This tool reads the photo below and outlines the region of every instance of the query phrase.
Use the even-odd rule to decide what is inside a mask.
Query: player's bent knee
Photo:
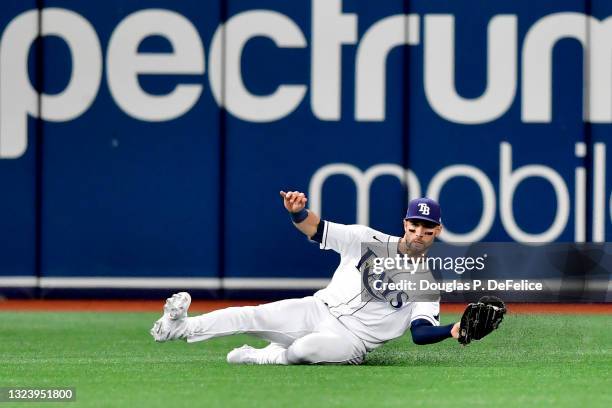
[[[313,348],[300,339],[298,339],[288,348],[287,353],[287,359],[290,364],[311,364],[315,362],[317,357],[316,352]]]

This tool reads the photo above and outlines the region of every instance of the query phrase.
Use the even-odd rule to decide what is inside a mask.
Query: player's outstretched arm
[[[422,345],[431,344],[439,342],[449,338],[458,339],[460,324],[459,322],[443,326],[433,326],[427,319],[417,319],[412,323],[411,328],[412,339],[415,344]]]
[[[304,193],[297,191],[290,191],[288,192],[280,191],[280,195],[283,199],[283,203],[285,207],[290,214],[294,225],[309,238],[313,237],[317,231],[317,228],[320,221],[320,217],[311,211],[305,209],[307,199]]]

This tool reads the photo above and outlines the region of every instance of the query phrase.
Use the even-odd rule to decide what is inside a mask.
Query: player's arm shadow
[[[473,367],[489,367],[491,362],[476,360],[467,347],[452,354],[447,354],[437,355],[435,353],[422,353],[413,348],[402,350],[389,350],[379,349],[369,354],[362,365],[368,366],[411,367],[464,367],[468,366]],[[420,347],[428,347],[426,346],[417,346]]]
[[[477,342],[468,346],[459,346],[456,340],[450,338],[436,344],[422,345],[413,344],[410,338],[410,334],[406,334],[399,339],[394,340],[368,354],[362,365],[371,366],[424,367],[489,367],[493,364],[506,365],[519,367],[529,363],[529,359],[513,359],[508,357],[507,353],[499,350],[510,350],[523,349],[528,346],[522,343],[531,341],[539,336],[535,330],[531,331],[527,327],[520,330],[525,336],[519,336],[515,339],[510,339],[506,336],[491,336],[481,342]],[[507,320],[513,320],[511,315]]]

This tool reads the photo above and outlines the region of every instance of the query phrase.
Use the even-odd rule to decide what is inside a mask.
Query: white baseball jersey
[[[361,225],[346,225],[325,221],[324,229],[320,249],[332,249],[341,255],[341,261],[334,274],[330,283],[326,288],[316,292],[314,296],[324,301],[328,306],[332,314],[364,342],[369,351],[390,340],[402,336],[414,320],[425,319],[437,327],[439,324],[439,302],[418,302],[410,301],[393,306],[389,303],[375,299],[366,300],[362,295],[365,290],[362,284],[362,274],[358,268],[362,257],[362,243],[378,242],[386,251],[388,257],[394,257],[398,252],[399,237],[389,235]]]

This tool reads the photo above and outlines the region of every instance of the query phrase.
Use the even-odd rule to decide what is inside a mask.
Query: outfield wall
[[[0,283],[6,294],[47,295],[77,288],[121,290],[146,288],[197,287],[213,296],[225,296],[237,290],[311,290],[325,283],[339,258],[322,253],[293,230],[278,195],[279,189],[307,191],[311,207],[325,218],[345,223],[362,223],[393,234],[401,234],[401,219],[409,198],[427,194],[443,204],[444,241],[605,242],[612,238],[611,171],[607,150],[612,132],[611,3],[603,0],[513,1],[435,1],[265,0],[100,2],[7,0],[0,7]]]

